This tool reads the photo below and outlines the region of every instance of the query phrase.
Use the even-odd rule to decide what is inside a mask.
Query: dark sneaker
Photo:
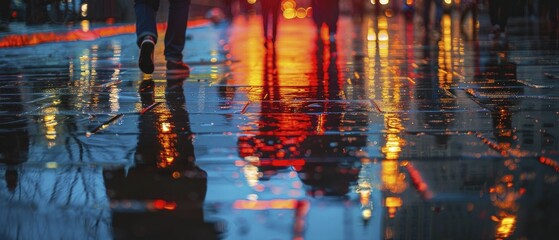
[[[141,71],[147,74],[150,74],[154,72],[154,67],[153,56],[155,44],[155,42],[154,38],[150,36],[146,36],[142,41],[140,46],[139,67]]]
[[[166,65],[168,74],[189,74],[190,72],[190,67],[182,61],[176,61],[168,60]]]

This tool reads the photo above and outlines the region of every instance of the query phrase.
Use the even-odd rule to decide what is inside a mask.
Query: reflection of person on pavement
[[[358,180],[359,169],[354,163],[360,159],[351,155],[361,147],[366,145],[367,140],[365,135],[345,134],[325,134],[321,131],[315,134],[309,135],[300,145],[301,152],[306,152],[306,163],[298,172],[302,182],[309,188],[309,194],[316,196],[345,196],[349,191],[350,185]],[[326,44],[318,38],[316,50],[317,95],[317,100],[325,100],[323,108],[324,118],[313,119],[313,125],[320,129],[337,131],[346,122],[352,122],[357,125],[363,122],[357,116],[344,116],[339,113],[344,111],[343,106],[336,100],[341,100],[342,83],[340,81],[335,44]]]
[[[482,75],[483,79],[481,84],[483,88],[480,88],[480,94],[486,95],[488,100],[482,101],[482,103],[488,106],[491,111],[495,138],[500,145],[505,145],[510,148],[513,138],[512,113],[511,108],[517,104],[511,99],[516,95],[523,93],[523,85],[517,81],[516,72],[517,67],[515,63],[509,60],[508,55],[508,46],[496,43],[489,51],[488,59],[483,65]]]
[[[263,25],[263,29],[265,41],[264,45],[267,48],[269,44],[275,44],[277,36],[278,21],[280,12],[280,8],[281,0],[261,0],[261,9]],[[270,37],[269,31],[270,27],[272,28],[272,33]],[[270,25],[270,19],[271,20],[271,27]]]
[[[20,91],[17,87],[4,87],[0,89],[0,93],[3,97],[2,101],[3,109],[1,109],[7,113],[0,113],[0,163],[7,165],[5,175],[6,185],[10,191],[14,191],[18,183],[18,178],[17,165],[27,161],[29,148],[29,135],[27,131],[27,119],[20,114],[24,112],[24,106],[22,100],[22,95]]]
[[[279,85],[276,50],[274,48],[266,50],[263,63],[264,70],[262,78],[263,80],[263,90],[260,97],[262,99],[261,106],[261,114],[259,117],[259,126],[257,135],[253,136],[240,137],[238,142],[240,150],[241,157],[256,156],[265,160],[258,165],[258,172],[262,173],[259,180],[268,180],[282,170],[287,169],[286,165],[279,166],[273,163],[269,163],[269,160],[293,159],[294,155],[292,151],[286,151],[291,147],[295,146],[298,138],[303,136],[293,136],[295,131],[299,133],[296,128],[294,123],[287,124],[286,121],[293,120],[287,117],[288,113],[284,113],[284,106],[281,101],[282,98]],[[281,150],[273,146],[282,146]]]
[[[415,98],[418,105],[417,109],[421,112],[421,119],[423,124],[428,132],[433,132],[438,133],[434,135],[437,146],[443,147],[447,147],[447,143],[450,135],[444,134],[456,119],[452,110],[456,107],[456,97],[445,95],[450,86],[445,86],[438,71],[439,65],[439,48],[438,43],[433,46],[429,45],[429,38],[425,35],[423,47],[423,63],[419,65],[420,72],[416,79],[415,92]]]
[[[143,110],[140,115],[139,124],[140,133],[133,167],[129,169],[105,170],[104,175],[107,192],[112,204],[112,223],[115,239],[136,239],[140,238],[155,239],[218,239],[218,233],[214,225],[204,221],[203,207],[207,186],[206,172],[196,165],[195,157],[189,118],[186,108],[182,83],[183,79],[168,79],[167,87],[165,95],[167,108],[157,104],[154,99],[154,81],[146,80],[140,85]],[[137,204],[125,205],[136,200]]]
[[[321,34],[321,30],[324,23],[328,27],[329,41],[335,41],[335,36],[337,32],[337,24],[339,16],[340,10],[339,4],[339,0],[312,0],[313,18],[315,24],[317,29],[317,33],[320,38]]]

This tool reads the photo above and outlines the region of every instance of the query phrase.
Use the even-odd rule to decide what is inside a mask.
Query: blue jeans
[[[164,41],[165,45],[164,55],[166,60],[178,61],[182,61],[183,56],[182,52],[184,48],[188,17],[191,0],[169,0],[169,10],[167,24],[167,28]],[[137,41],[138,47],[145,36],[152,36],[157,41],[156,15],[159,8],[160,0],[135,0],[136,27]]]

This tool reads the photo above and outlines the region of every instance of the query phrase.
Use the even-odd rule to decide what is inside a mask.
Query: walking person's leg
[[[137,45],[140,47],[139,66],[142,72],[150,74],[154,71],[153,54],[155,45],[157,41],[156,14],[159,7],[159,0],[135,0],[135,4],[134,6],[136,17],[136,23]]]
[[[508,19],[511,13],[511,6],[515,6],[513,2],[512,4],[510,0],[496,0],[500,3],[498,3],[499,7],[499,20],[498,20],[501,32],[506,32],[506,27],[508,23]]]
[[[436,11],[435,16],[435,21],[434,25],[436,30],[439,31],[441,31],[441,24],[443,12],[443,0],[435,0]]]
[[[501,29],[500,22],[500,0],[490,0],[489,3],[489,12],[490,20],[492,28],[492,33],[493,37],[497,37],[500,33]]]
[[[10,8],[11,0],[0,0],[0,31],[7,31],[10,18],[10,12],[11,6]]]
[[[170,3],[169,10],[168,24],[165,36],[165,47],[164,54],[167,61],[167,70],[184,70],[189,71],[189,67],[183,61],[183,51],[185,46],[187,25],[191,0],[169,0]]]
[[[272,15],[273,19],[271,20],[273,21],[272,26],[272,42],[275,43],[277,35],[278,26],[279,14],[281,5],[281,1],[279,0],[274,0],[272,8],[271,7]]]
[[[430,17],[431,11],[430,13],[431,5],[431,0],[423,0],[423,22],[425,30],[425,32],[428,32],[430,29]]]
[[[263,26],[263,31],[265,44],[266,44],[269,38],[269,25],[270,11],[271,5],[269,1],[267,0],[262,0],[261,3],[261,11]]]
[[[329,0],[324,2],[328,2],[327,6],[325,7],[330,10],[329,11],[328,15],[326,18],[326,24],[328,25],[330,41],[335,41],[335,35],[337,32],[337,25],[339,17],[340,9],[339,4],[339,0]]]

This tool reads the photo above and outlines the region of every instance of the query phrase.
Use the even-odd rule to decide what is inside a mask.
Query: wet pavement
[[[142,75],[136,65],[138,52],[134,35],[126,34],[86,41],[54,42],[25,47],[0,49],[0,177],[0,239],[9,239],[343,239],[555,239],[559,234],[559,120],[559,43],[555,35],[541,30],[536,23],[513,18],[507,37],[492,41],[488,36],[486,15],[480,17],[482,28],[468,35],[468,25],[461,31],[458,15],[444,16],[442,33],[424,33],[419,22],[408,22],[400,17],[374,17],[361,22],[342,16],[336,43],[317,37],[311,19],[282,20],[276,48],[264,48],[260,17],[237,17],[232,24],[204,25],[189,29],[185,58],[193,70],[189,77],[167,76],[160,43],[156,49],[156,69],[153,75]]]

